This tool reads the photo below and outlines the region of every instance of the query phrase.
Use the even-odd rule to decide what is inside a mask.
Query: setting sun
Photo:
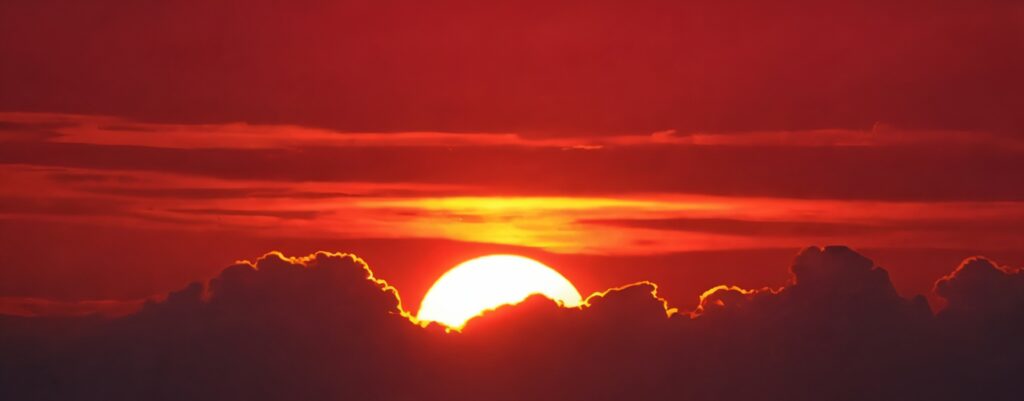
[[[568,307],[578,306],[582,301],[580,294],[570,282],[555,270],[535,260],[520,256],[510,255],[490,255],[469,260],[454,267],[439,278],[425,295],[417,316],[420,321],[427,322],[431,321],[440,323],[451,328],[460,329],[470,319],[489,309],[520,302],[532,294],[541,294]]]

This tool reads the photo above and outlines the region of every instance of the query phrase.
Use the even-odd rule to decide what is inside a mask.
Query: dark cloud
[[[882,221],[871,223],[851,222],[803,221],[774,220],[770,221],[720,218],[682,218],[621,219],[584,219],[578,221],[584,224],[672,231],[680,231],[765,237],[826,238],[849,238],[853,236],[876,235],[899,233],[961,234],[967,232],[974,232],[984,235],[998,232],[1004,235],[1013,235],[1024,222],[1018,219],[1009,217],[992,220],[952,220],[940,218],[905,221]]]
[[[104,186],[100,187],[86,187],[81,189],[87,192],[145,198],[196,199],[264,198],[287,198],[310,199],[321,199],[366,196],[364,195],[341,192],[315,191],[299,191],[282,188],[220,188],[198,187],[166,188],[143,188]]]
[[[281,219],[290,219],[309,220],[325,214],[315,210],[258,210],[236,209],[168,209],[169,211],[178,213],[189,214],[224,216],[244,216],[273,217]]]
[[[0,213],[21,214],[29,215],[38,214],[49,214],[69,216],[93,216],[116,215],[127,212],[131,206],[130,202],[96,199],[70,198],[66,197],[60,198],[31,197],[23,196],[13,196],[11,197],[0,197]]]
[[[82,316],[91,315],[112,316],[122,316],[137,312],[145,300],[88,300],[66,301],[42,298],[20,297],[0,297],[0,315],[33,317]]]
[[[0,121],[0,142],[17,141],[38,141],[47,140],[59,136],[57,129],[64,127],[65,125],[58,122],[48,123],[28,123],[8,121]]]
[[[142,399],[424,399],[451,400],[670,399],[909,400],[1016,399],[1023,389],[1017,376],[1023,351],[1018,334],[1024,306],[1019,271],[998,266],[984,259],[971,259],[937,283],[936,290],[950,305],[934,316],[921,297],[905,298],[895,293],[885,270],[847,247],[807,248],[793,261],[791,282],[780,288],[752,290],[724,286],[708,291],[692,311],[677,311],[657,294],[657,285],[643,282],[594,294],[581,309],[565,309],[538,295],[516,306],[505,306],[471,321],[461,333],[446,333],[433,323],[424,329],[409,320],[396,290],[377,278],[361,260],[351,255],[320,252],[300,259],[269,253],[255,262],[232,265],[206,285],[195,283],[148,304],[137,314],[114,320],[1,318],[0,395],[9,400]]]
[[[935,285],[935,292],[949,302],[944,314],[957,314],[979,316],[1004,315],[1024,306],[1024,276],[1019,269],[1000,265],[983,257],[968,258],[953,272],[937,281]]]
[[[953,378],[967,386],[979,389],[998,389],[1017,396],[1021,395],[1020,373],[1024,368],[1024,350],[1019,339],[1024,338],[1024,278],[1019,269],[1001,266],[985,258],[977,257],[965,260],[955,271],[936,282],[935,292],[948,301],[948,306],[937,315],[942,330],[939,335],[940,343],[938,353],[948,360],[966,367],[959,377]]]
[[[779,236],[806,236],[823,237],[845,235],[871,234],[888,231],[892,229],[881,225],[846,223],[787,221],[760,221],[717,218],[665,218],[661,219],[602,219],[580,220],[581,223],[588,224],[675,231],[686,231],[736,235]]]
[[[87,173],[68,171],[61,171],[48,174],[48,178],[60,183],[74,184],[112,183],[129,184],[138,183],[141,179],[127,175],[115,173],[104,174],[100,173]]]

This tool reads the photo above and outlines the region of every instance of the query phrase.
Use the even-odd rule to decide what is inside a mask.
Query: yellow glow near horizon
[[[537,196],[452,196],[446,197],[411,198],[384,198],[359,201],[360,205],[368,207],[388,207],[411,208],[426,210],[435,210],[477,212],[555,210],[564,211],[581,211],[597,209],[617,209],[656,208],[660,206],[667,206],[686,209],[693,208],[704,208],[708,206],[700,203],[665,203],[655,200],[639,199],[597,197],[559,197]]]
[[[568,307],[576,307],[582,303],[582,298],[574,286],[563,276],[551,268],[535,260],[515,255],[490,255],[469,260],[456,266],[441,276],[433,285],[423,298],[417,317],[422,322],[437,322],[454,329],[461,329],[468,320],[486,311],[503,305],[519,303],[534,294],[541,294]]]

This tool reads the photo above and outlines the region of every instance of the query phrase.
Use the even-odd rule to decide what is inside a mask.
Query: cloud
[[[167,209],[169,211],[177,213],[202,215],[225,216],[241,216],[272,217],[282,219],[290,219],[311,220],[321,215],[321,211],[311,210],[259,210],[225,209]]]
[[[855,234],[872,234],[884,232],[893,228],[880,225],[850,223],[791,221],[761,221],[721,218],[706,218],[678,217],[676,218],[644,219],[601,219],[581,220],[579,223],[620,227],[638,228],[669,231],[686,231],[733,235],[756,235],[760,237],[800,235],[818,237],[831,237]]]
[[[361,259],[349,254],[320,252],[300,258],[270,252],[254,262],[238,262],[207,283],[194,283],[127,317],[106,321],[86,320],[51,323],[42,319],[2,319],[0,395],[12,400],[45,399],[317,399],[556,400],[674,399],[707,400],[757,398],[800,400],[1013,399],[1022,389],[1015,375],[1024,348],[1017,337],[1024,308],[1019,270],[1001,267],[983,258],[970,259],[935,285],[950,307],[933,315],[921,297],[903,298],[895,292],[885,270],[847,247],[811,247],[798,254],[791,267],[791,281],[781,288],[750,290],[722,285],[706,292],[689,313],[681,313],[657,295],[657,286],[645,281],[592,295],[580,308],[565,308],[537,295],[517,305],[501,307],[469,322],[461,333],[446,333],[435,325],[419,327],[404,308],[397,290],[378,278]],[[997,316],[1001,318],[978,321],[975,316]]]
[[[936,281],[934,291],[948,301],[948,305],[943,312],[947,314],[982,316],[1003,315],[1020,310],[1024,305],[1024,276],[1020,269],[999,265],[992,261],[983,257],[968,258],[951,273]]]
[[[43,298],[23,297],[0,297],[0,315],[32,317],[37,316],[85,316],[89,315],[120,316],[126,315],[136,312],[145,300],[98,300],[64,301]]]
[[[0,140],[175,149],[233,149],[240,150],[321,148],[456,147],[501,147],[597,150],[612,147],[676,146],[701,147],[755,146],[769,149],[789,147],[834,148],[944,145],[965,146],[994,146],[1004,149],[1024,150],[1024,142],[1020,138],[983,131],[927,130],[903,129],[876,123],[872,129],[818,129],[739,132],[695,132],[679,133],[674,130],[609,136],[569,135],[549,138],[499,132],[355,132],[290,125],[233,123],[209,124],[167,124],[144,122],[114,116],[11,112],[0,111]]]

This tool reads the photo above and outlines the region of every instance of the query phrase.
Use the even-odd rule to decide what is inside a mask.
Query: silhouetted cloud
[[[1020,310],[1024,305],[1024,276],[1019,269],[1000,265],[983,257],[974,257],[966,260],[950,274],[938,280],[935,285],[935,292],[948,301],[948,306],[943,312],[947,314],[955,314],[985,316],[997,315]]]
[[[904,298],[895,292],[886,271],[865,257],[845,247],[811,247],[796,256],[790,282],[780,288],[746,289],[721,285],[703,294],[699,304],[680,312],[657,294],[657,285],[643,281],[590,296],[580,308],[564,308],[538,295],[517,305],[498,308],[470,321],[461,333],[446,333],[434,324],[421,328],[404,309],[397,290],[375,276],[362,260],[352,255],[322,252],[295,259],[271,252],[254,262],[237,262],[206,284],[194,283],[133,315],[113,320],[86,318],[69,320],[0,318],[0,395],[9,400],[260,399],[610,400],[625,399],[664,400],[778,399],[909,400],[1017,399],[1024,386],[1018,379],[1024,346],[1019,340],[1024,314],[1024,292],[1019,271],[979,258],[970,259],[936,284],[936,290],[950,305],[933,316],[922,297]]]

